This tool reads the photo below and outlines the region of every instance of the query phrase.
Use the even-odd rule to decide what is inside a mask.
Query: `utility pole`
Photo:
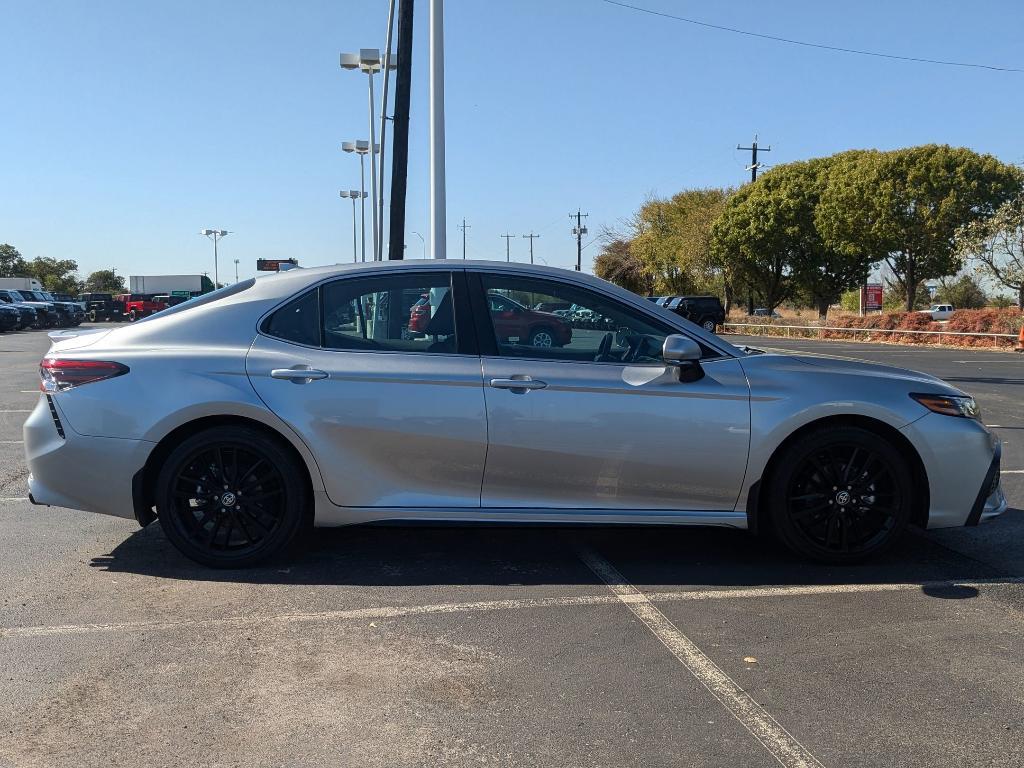
[[[510,234],[504,234],[500,236],[506,239],[506,252],[507,262],[510,262],[510,240],[516,235]]]
[[[523,238],[529,239],[530,243],[530,260],[531,266],[534,262],[533,243],[534,239],[538,238],[541,236],[532,233],[528,235],[523,235]]]
[[[388,260],[402,260],[404,253],[404,245],[408,172],[409,120],[411,93],[411,75],[413,44],[413,16],[414,0],[399,0],[398,19],[398,42],[396,82],[393,118],[392,167],[390,209],[389,244]]]
[[[751,151],[752,155],[751,160],[751,164],[745,169],[751,171],[751,182],[756,181],[758,168],[762,166],[757,159],[759,149],[763,152],[772,151],[770,147],[763,147],[759,148],[757,140],[756,133],[751,147],[742,147],[737,144],[737,150],[747,151]]]
[[[466,260],[466,230],[472,226],[468,225],[465,218],[463,218],[462,223],[458,228],[462,230],[462,251],[463,259]]]
[[[582,236],[588,233],[587,227],[582,224],[582,219],[587,218],[590,214],[582,214],[579,209],[575,214],[570,214],[570,219],[576,218],[576,224],[571,233],[576,236],[577,242],[577,260],[576,271],[581,271],[582,251]]]

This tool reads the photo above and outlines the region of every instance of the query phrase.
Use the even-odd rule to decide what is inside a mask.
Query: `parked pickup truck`
[[[949,320],[954,311],[953,305],[949,304],[933,304],[929,309],[919,311],[922,313],[930,314],[933,321],[942,321]]]
[[[133,293],[116,295],[115,299],[123,304],[125,317],[132,322],[148,316],[167,308],[167,304],[154,300],[153,294],[143,294]]]
[[[116,299],[109,293],[94,293],[82,293],[77,299],[85,305],[86,314],[90,322],[109,321],[123,321],[125,314],[124,304]]]

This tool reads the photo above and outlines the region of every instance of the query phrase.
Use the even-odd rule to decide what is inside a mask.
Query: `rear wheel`
[[[895,542],[905,530],[910,520],[913,488],[911,471],[901,452],[876,433],[854,427],[840,427],[812,432],[790,445],[779,459],[768,486],[768,506],[777,536],[790,550],[809,558],[826,563],[853,563],[881,553]]]
[[[711,332],[715,332],[716,326],[715,320],[707,319],[701,323],[702,328],[707,331]]]
[[[97,322],[97,311],[94,309],[89,311],[88,317],[89,321],[93,323]]]
[[[260,431],[246,427],[227,427],[205,430],[183,441],[168,457],[158,476],[156,497],[160,523],[171,542],[186,556],[202,564],[217,568],[237,568],[251,566],[279,554],[292,543],[303,526],[309,501],[302,467],[284,447]]]
[[[135,322],[139,318],[139,314],[136,309],[132,308],[129,313],[129,322]]]

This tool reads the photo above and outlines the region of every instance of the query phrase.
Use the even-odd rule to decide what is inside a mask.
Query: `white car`
[[[942,321],[949,320],[954,311],[953,305],[949,304],[934,304],[927,310],[922,310],[919,312],[930,314],[933,321]]]

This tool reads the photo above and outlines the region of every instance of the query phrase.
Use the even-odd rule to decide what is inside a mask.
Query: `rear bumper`
[[[30,473],[28,481],[30,499],[37,504],[63,507],[134,519],[132,478],[143,466],[154,444],[149,441],[85,436],[76,433],[60,415],[58,398],[54,398],[54,412],[45,396],[41,396],[37,405],[26,421],[23,432],[27,465]],[[61,419],[59,433],[57,419]]]

